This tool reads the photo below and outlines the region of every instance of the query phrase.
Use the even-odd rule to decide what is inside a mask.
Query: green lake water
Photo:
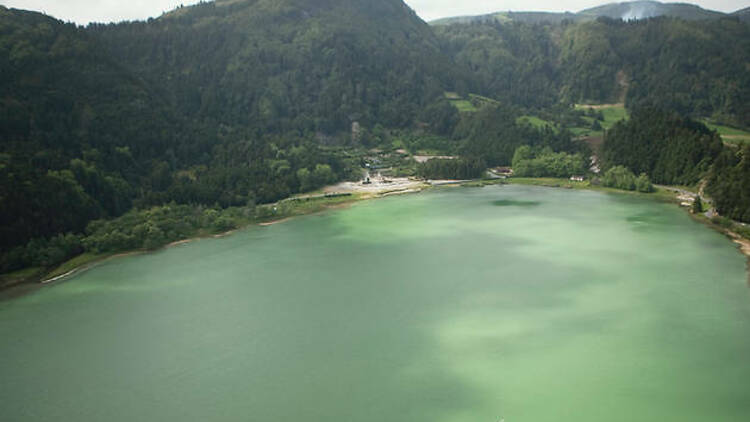
[[[275,226],[250,228],[227,238],[202,240],[151,254],[112,260],[65,282],[0,301],[0,421],[161,421],[468,422],[625,421],[750,421],[750,292],[745,259],[727,238],[695,222],[675,206],[631,196],[519,186],[450,189],[359,203],[351,208],[298,218]]]

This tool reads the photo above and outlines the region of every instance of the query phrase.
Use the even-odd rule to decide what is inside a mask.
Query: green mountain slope
[[[716,19],[727,16],[723,13],[704,9],[696,5],[681,3],[662,3],[654,1],[634,1],[630,2],[613,3],[583,10],[578,14],[588,16],[627,20],[636,19],[643,19],[664,16],[678,18],[686,20],[693,20]]]
[[[704,9],[695,5],[683,3],[662,3],[654,1],[632,1],[634,2],[612,3],[583,10],[577,13],[566,12],[562,13],[538,12],[501,12],[483,15],[473,16],[450,17],[431,21],[430,25],[443,25],[462,24],[478,22],[507,22],[512,21],[528,23],[560,23],[564,21],[573,22],[589,21],[602,17],[627,20],[652,18],[661,16],[692,20],[720,19],[731,15],[720,12]]]
[[[461,24],[480,23],[491,23],[495,22],[504,23],[512,22],[535,23],[561,23],[565,21],[575,22],[587,20],[591,20],[591,17],[569,12],[562,13],[550,12],[516,12],[509,11],[505,12],[499,12],[481,15],[471,16],[448,17],[434,20],[428,23],[433,26],[441,26]]]
[[[131,208],[175,203],[225,207],[270,202],[347,177],[354,167],[348,155],[320,144],[348,144],[355,121],[366,129],[378,124],[393,128],[411,126],[422,107],[434,101],[459,80],[430,28],[399,0],[377,2],[334,0],[234,0],[184,7],[147,22],[77,27],[37,13],[0,8],[0,242],[0,270],[36,263],[49,265],[48,255],[63,256],[81,246],[60,249],[42,240],[66,232],[81,233],[93,219],[117,217]],[[143,237],[155,232],[153,246],[176,235],[143,226]],[[28,248],[6,252],[35,238]]]
[[[437,41],[431,30],[400,0],[369,1],[331,0],[236,0],[202,4],[192,7],[179,9],[156,20],[95,27],[90,31],[106,44],[110,54],[140,76],[164,87],[172,104],[187,116],[211,120],[229,125],[253,126],[265,130],[279,131],[300,130],[331,134],[349,129],[355,120],[367,126],[374,122],[393,127],[408,125],[417,113],[419,106],[439,96],[455,82],[449,61],[440,54]]]
[[[81,29],[36,13],[0,8],[0,116],[0,250],[28,239],[68,231],[81,231],[92,218],[118,215],[131,207],[131,183],[135,183],[142,158],[163,155],[180,138],[182,125],[170,108],[141,81],[134,77],[101,51],[99,44]]]
[[[719,120],[746,127],[750,125],[750,107],[745,99],[750,93],[750,74],[746,65],[750,60],[750,27],[733,19],[688,22],[680,19],[661,18],[641,21],[627,22],[606,19],[565,25],[545,24],[526,24],[518,22],[439,26],[434,28],[442,42],[444,51],[476,82],[475,90],[486,96],[532,107],[546,106],[557,103],[603,103],[626,102],[631,106],[647,103],[698,116],[713,116]]]

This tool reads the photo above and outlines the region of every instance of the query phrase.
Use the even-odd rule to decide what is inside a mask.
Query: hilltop
[[[750,21],[750,7],[749,7],[742,9],[735,12],[731,15],[737,17],[741,20],[745,22],[746,22]]]
[[[583,10],[578,14],[596,17],[606,17],[614,19],[632,20],[633,19],[644,19],[662,16],[678,18],[688,20],[693,20],[716,19],[727,16],[725,13],[704,9],[696,5],[684,3],[662,3],[655,1],[635,1],[631,2],[613,3]]]
[[[429,27],[400,0],[367,1],[361,0],[225,0],[181,8],[150,22],[97,25],[90,28],[90,32],[104,44],[110,54],[137,75],[167,89],[169,101],[188,116],[214,120],[229,125],[251,126],[274,131],[301,130],[327,133],[348,130],[355,121],[367,125],[376,121],[387,126],[402,126],[414,118],[415,109],[402,104],[396,94],[406,94],[418,104],[424,104],[427,97],[439,95],[455,81],[450,63],[440,53],[437,39]]]
[[[498,12],[484,15],[453,17],[438,19],[430,22],[431,25],[443,25],[462,24],[476,22],[510,22],[541,23],[559,23],[563,21],[578,22],[594,20],[600,17],[625,20],[644,19],[662,16],[678,18],[686,20],[698,20],[717,19],[742,13],[740,11],[730,14],[704,9],[695,5],[683,3],[663,3],[655,1],[635,1],[631,2],[613,3],[582,10],[576,13],[568,12],[563,13],[543,12]],[[744,14],[747,15],[746,8]]]

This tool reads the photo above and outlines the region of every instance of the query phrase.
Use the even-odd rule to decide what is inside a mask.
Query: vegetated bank
[[[370,197],[365,194],[321,194],[310,197],[290,198],[273,204],[251,205],[242,207],[218,208],[172,204],[141,210],[133,210],[116,219],[95,221],[90,224],[84,236],[63,235],[52,238],[47,245],[30,244],[27,251],[18,252],[32,254],[35,266],[5,274],[0,279],[0,288],[7,288],[21,283],[38,281],[51,282],[66,277],[110,258],[135,253],[143,253],[207,237],[221,237],[251,225],[265,223],[342,206]]]

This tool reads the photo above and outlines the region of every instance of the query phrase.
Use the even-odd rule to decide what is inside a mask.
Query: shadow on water
[[[647,212],[642,212],[626,217],[627,222],[638,224],[641,223],[647,224],[666,225],[674,225],[675,222],[673,216],[653,211]]]
[[[521,207],[534,207],[539,205],[542,203],[539,201],[527,201],[507,199],[497,200],[492,202],[493,206],[506,207],[514,206]]]

